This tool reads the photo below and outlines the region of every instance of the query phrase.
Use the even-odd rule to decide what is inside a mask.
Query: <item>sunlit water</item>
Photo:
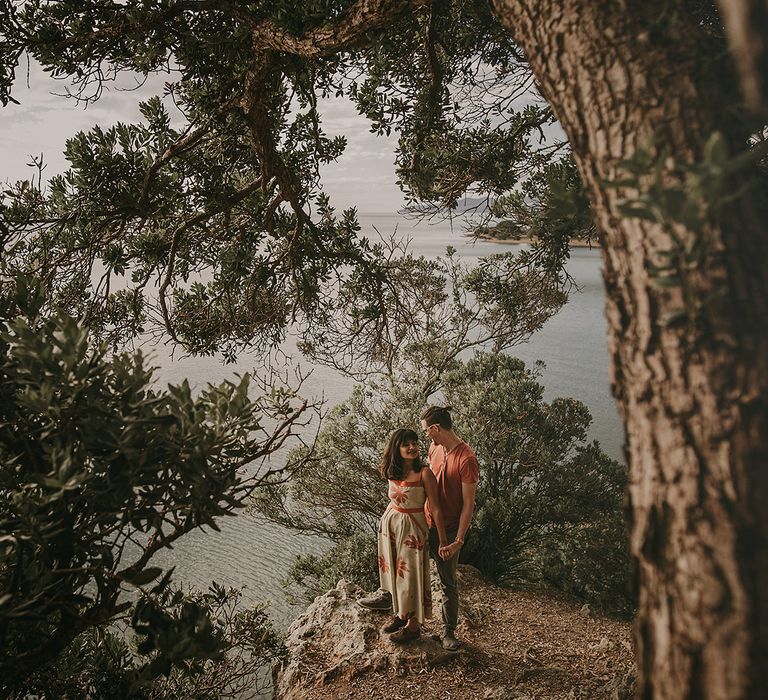
[[[548,400],[558,396],[572,396],[586,403],[594,417],[591,434],[613,458],[622,459],[623,431],[609,390],[606,324],[603,313],[604,292],[600,272],[600,258],[598,250],[574,249],[568,269],[581,291],[572,293],[568,304],[528,342],[515,348],[512,352],[529,363],[542,359],[546,364],[543,379]],[[228,586],[244,587],[244,604],[266,601],[277,624],[284,628],[300,610],[285,599],[281,584],[295,555],[322,551],[324,544],[321,539],[303,537],[265,521],[259,516],[243,513],[219,522],[221,532],[192,533],[172,549],[157,556],[159,566],[176,566],[175,579],[204,590],[212,580]],[[374,226],[382,235],[389,235],[397,228],[398,235],[410,238],[412,251],[429,257],[443,254],[449,244],[469,263],[491,253],[515,250],[514,246],[484,242],[473,243],[465,237],[460,225],[415,223],[390,214],[360,216],[363,233],[375,237]],[[219,382],[253,366],[254,358],[242,357],[237,365],[225,365],[213,358],[190,358],[173,360],[165,355],[161,347],[151,350],[152,362],[159,367],[157,378],[160,384],[177,383],[187,377],[194,386]],[[326,368],[317,367],[302,388],[305,396],[322,396],[332,405],[344,399],[350,391],[351,381]],[[312,367],[303,360],[305,370]]]

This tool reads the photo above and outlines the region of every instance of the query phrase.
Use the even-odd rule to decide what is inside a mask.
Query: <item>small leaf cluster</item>
[[[533,245],[533,250],[524,254],[526,258],[536,259],[539,266],[555,274],[560,273],[564,262],[569,256],[569,243],[574,240],[590,242],[597,238],[597,229],[584,185],[572,159],[570,155],[545,162],[529,172],[518,188],[495,199],[491,209],[493,216],[503,219],[502,223],[516,231],[516,237],[529,239]],[[481,230],[485,234],[496,238],[501,223],[494,228]]]
[[[764,159],[768,149],[764,142],[733,156],[724,134],[715,131],[708,139],[700,162],[691,163],[672,158],[662,149],[654,151],[653,144],[638,150],[632,157],[617,164],[621,175],[606,185],[635,193],[621,200],[618,208],[623,217],[659,224],[672,245],[656,252],[656,260],[647,267],[652,286],[657,290],[671,294],[676,301],[660,315],[660,325],[667,326],[684,323],[691,327],[702,318],[702,312],[725,295],[725,284],[708,285],[702,292],[700,278],[707,278],[709,268],[719,259],[719,249],[712,236],[712,226],[729,206],[745,196],[764,197],[765,173],[753,167]]]

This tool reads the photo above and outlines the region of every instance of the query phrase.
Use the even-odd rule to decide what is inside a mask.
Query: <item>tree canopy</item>
[[[354,210],[337,214],[321,189],[319,166],[343,155],[345,138],[327,136],[322,123],[321,99],[333,96],[352,99],[375,131],[400,133],[396,164],[402,186],[413,203],[450,207],[471,188],[486,195],[503,193],[564,152],[562,143],[542,142],[544,126],[553,122],[551,111],[536,97],[525,61],[484,3],[365,2],[275,3],[111,3],[5,3],[0,96],[7,105],[21,56],[30,55],[55,77],[67,81],[77,99],[94,100],[119,72],[169,72],[165,94],[140,105],[145,121],[77,134],[66,143],[70,168],[42,187],[33,180],[7,188],[2,201],[6,269],[31,273],[45,281],[49,302],[85,319],[93,331],[117,344],[141,334],[163,334],[193,353],[223,352],[231,358],[245,346],[263,350],[278,342],[289,323],[316,328],[328,315],[362,316],[374,334],[387,335],[388,312],[403,299],[416,263],[387,244],[361,237]],[[568,248],[561,245],[557,256],[547,256],[547,272],[557,274]],[[519,262],[527,267],[545,257],[543,251]],[[353,296],[355,312],[343,304]],[[561,241],[574,231],[558,231]]]

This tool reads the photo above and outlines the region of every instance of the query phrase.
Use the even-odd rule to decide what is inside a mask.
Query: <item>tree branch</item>
[[[310,30],[298,38],[287,30],[267,20],[256,23],[246,17],[240,12],[235,12],[238,19],[251,23],[254,46],[266,49],[298,55],[307,58],[318,58],[337,54],[360,44],[370,32],[385,28],[401,17],[418,8],[429,4],[430,0],[359,0],[335,21],[326,23]]]
[[[718,0],[726,28],[731,51],[739,72],[743,94],[749,107],[760,116],[768,119],[768,0]]]

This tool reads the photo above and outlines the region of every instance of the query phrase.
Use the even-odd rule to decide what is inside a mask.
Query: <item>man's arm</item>
[[[477,482],[474,483],[462,483],[462,494],[463,502],[460,517],[459,526],[456,537],[456,541],[463,543],[465,536],[469,529],[474,510],[477,486]]]
[[[447,558],[451,557],[461,548],[466,534],[469,529],[474,510],[477,482],[471,483],[466,483],[462,482],[462,496],[463,500],[458,529],[455,540],[445,548],[447,551]]]

